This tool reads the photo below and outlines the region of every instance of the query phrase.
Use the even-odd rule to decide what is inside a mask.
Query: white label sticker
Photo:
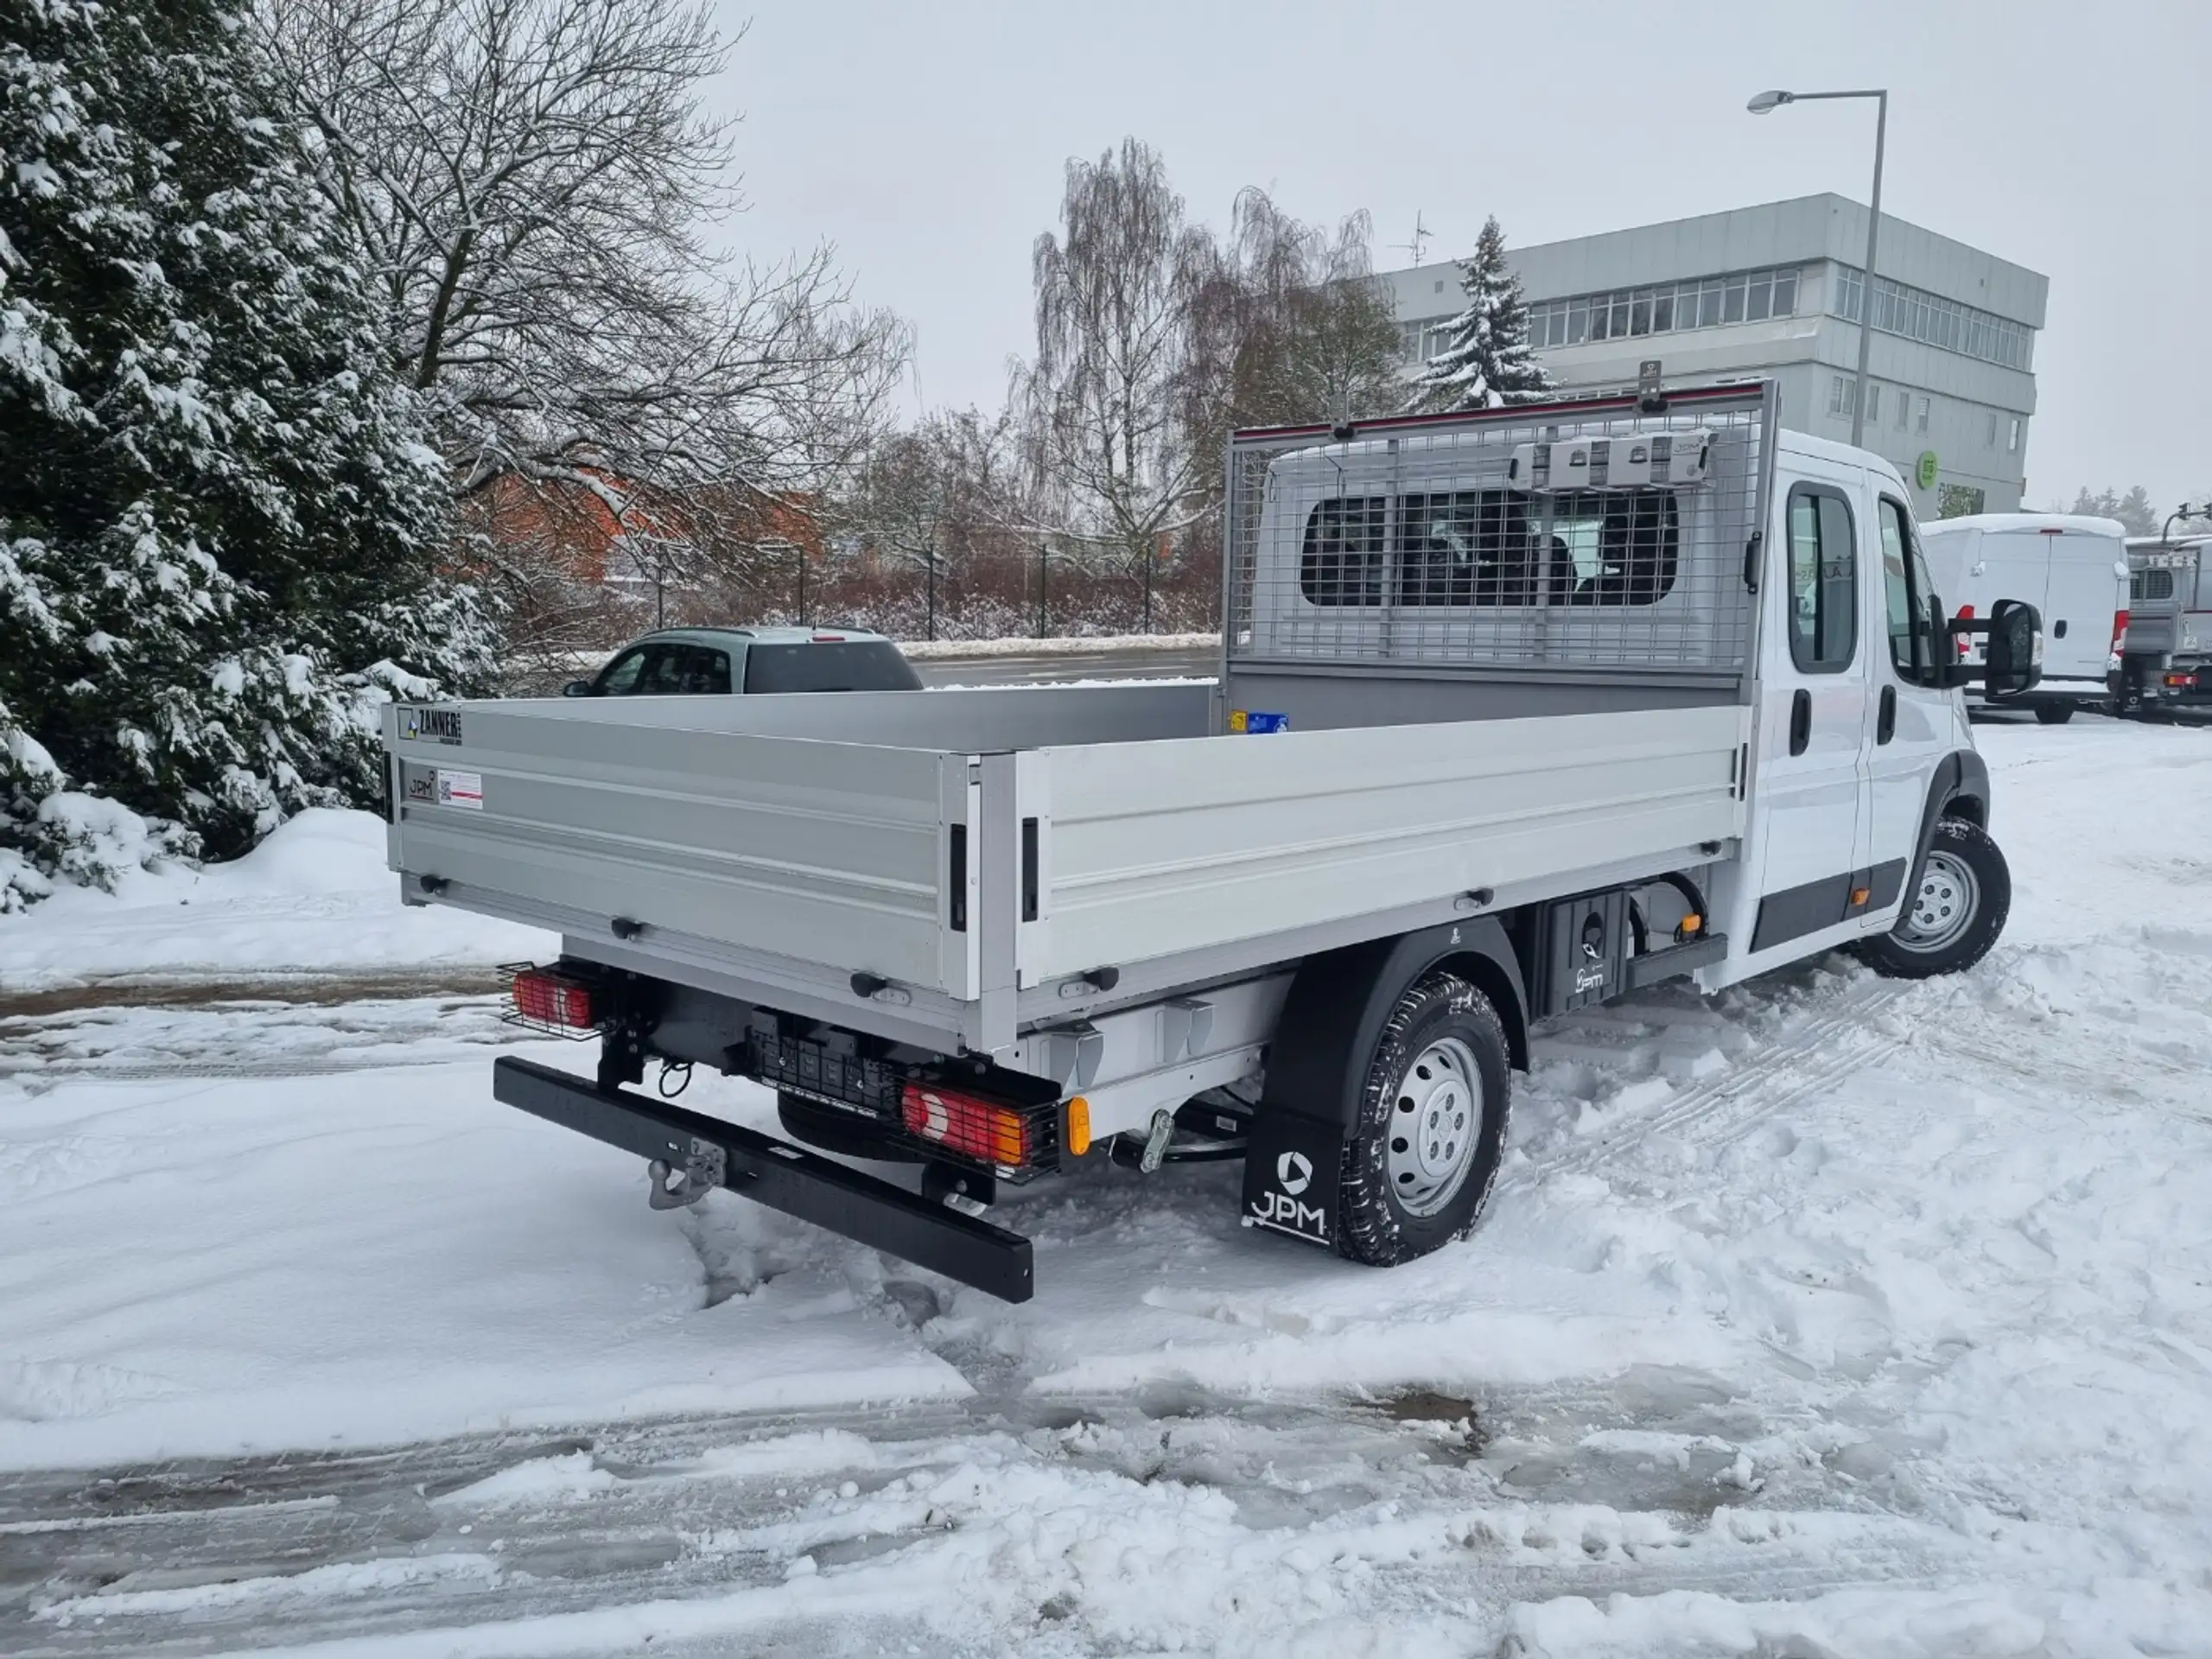
[[[440,804],[480,811],[484,804],[481,775],[474,772],[440,769],[436,774],[437,798]]]

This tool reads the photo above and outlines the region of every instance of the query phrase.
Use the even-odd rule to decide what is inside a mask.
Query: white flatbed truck
[[[2001,929],[2011,891],[1960,690],[1971,674],[1998,697],[2032,688],[2041,640],[2035,607],[2005,601],[1971,624],[1949,622],[1929,584],[1903,481],[1876,455],[1781,429],[1770,385],[1664,393],[1649,383],[1637,396],[1237,435],[1226,491],[1224,658],[1219,682],[797,696],[473,702],[388,709],[391,861],[410,903],[442,904],[558,931],[561,959],[516,972],[517,1017],[600,1044],[591,1077],[510,1056],[494,1064],[496,1097],[648,1159],[656,1206],[689,1204],[721,1185],[1012,1300],[1033,1294],[1030,1243],[982,1214],[999,1186],[1095,1163],[1242,1158],[1243,1221],[1382,1266],[1421,1255],[1472,1229],[1494,1180],[1531,1022],[1678,976],[1710,992],[1797,958],[1850,945],[1887,974],[1949,972],[1977,961]],[[666,1100],[696,1065],[769,1084],[794,1145]],[[922,1164],[919,1192],[821,1152]],[[1959,631],[1986,640],[1980,668],[1959,664]],[[662,1098],[632,1090],[657,1064]]]

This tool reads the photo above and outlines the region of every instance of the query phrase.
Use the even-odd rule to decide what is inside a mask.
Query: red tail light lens
[[[901,1100],[902,1121],[909,1132],[985,1164],[1020,1167],[1030,1161],[1033,1147],[1030,1121],[1020,1112],[996,1103],[934,1084],[909,1082],[903,1086]]]
[[[2111,650],[2115,652],[2120,650],[2126,632],[2129,613],[2122,609],[2115,612],[2113,626]]]
[[[525,1022],[569,1030],[589,1030],[598,1024],[591,986],[556,971],[531,968],[515,974],[511,989],[517,1013]]]
[[[1969,655],[1972,645],[1971,638],[1961,635],[1956,641],[1956,651],[1959,658],[1963,660]],[[1972,603],[1961,605],[1954,620],[1960,621],[1972,621],[1975,615],[1975,607]]]

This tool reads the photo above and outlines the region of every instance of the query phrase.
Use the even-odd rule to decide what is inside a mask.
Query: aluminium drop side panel
[[[1107,684],[938,688],[912,691],[562,698],[502,701],[501,709],[552,718],[640,728],[665,728],[964,753],[1019,749],[1050,742],[1090,743],[1210,734],[1211,687],[1204,683],[1130,681]]]
[[[959,997],[971,995],[973,953],[949,942],[950,815],[970,799],[966,755],[538,715],[489,702],[448,705],[462,741],[403,735],[403,709],[387,710],[385,734],[404,771],[391,852],[406,880],[440,877],[466,907],[528,916],[579,937],[610,937],[615,918],[672,936],[884,977]],[[442,804],[432,772],[458,773],[472,781],[480,805]]]
[[[1480,887],[1560,877],[1567,892],[1577,873],[1741,835],[1746,810],[1732,782],[1750,714],[1736,705],[1049,749],[1027,758],[1044,776],[1025,792],[1022,810],[1041,817],[1039,919],[1021,930],[1024,984],[1449,898]]]

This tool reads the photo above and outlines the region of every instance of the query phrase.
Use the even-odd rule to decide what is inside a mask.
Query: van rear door
[[[2045,648],[2044,683],[2085,681],[2101,690],[2107,678],[2117,620],[2126,609],[2124,543],[2083,530],[2047,525],[1983,537],[1983,546],[2038,543],[2046,575],[2040,604],[2044,619]],[[2010,588],[2000,596],[2016,596]]]

